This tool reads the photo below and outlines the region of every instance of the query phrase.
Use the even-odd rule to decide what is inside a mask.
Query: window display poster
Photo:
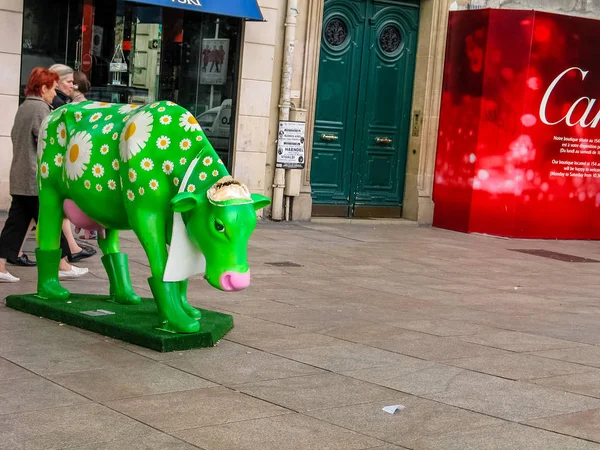
[[[227,77],[227,68],[229,53],[229,39],[203,39],[201,48],[200,63],[201,68],[200,75],[200,83],[208,85],[222,85],[226,83]]]
[[[574,239],[600,239],[600,47],[596,44],[599,27],[597,20],[541,12],[492,9],[450,12],[449,25],[433,197],[435,205],[433,225],[456,230],[519,238]]]

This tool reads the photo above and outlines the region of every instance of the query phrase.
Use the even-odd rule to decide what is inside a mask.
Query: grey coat
[[[11,133],[13,148],[13,157],[10,174],[10,195],[38,196],[37,182],[36,178],[37,170],[37,146],[41,123],[51,111],[51,106],[40,97],[28,96],[18,109],[13,127]]]

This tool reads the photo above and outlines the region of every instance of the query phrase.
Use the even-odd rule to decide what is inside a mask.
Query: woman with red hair
[[[36,223],[38,218],[39,203],[36,174],[38,139],[45,139],[39,135],[41,124],[52,109],[51,104],[55,96],[59,75],[39,66],[31,72],[25,91],[26,99],[18,108],[11,134],[13,149],[13,158],[10,173],[10,192],[12,199],[9,213],[0,237],[0,282],[18,282],[19,278],[12,275],[6,270],[6,263],[24,266],[35,264],[29,260],[25,254],[20,255],[22,245],[32,218]],[[65,238],[61,235],[61,246],[63,253],[59,273],[59,277],[76,277],[86,274],[88,270],[69,265],[65,258],[70,255],[69,247]]]

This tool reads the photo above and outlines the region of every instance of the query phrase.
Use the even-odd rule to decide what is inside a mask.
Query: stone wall
[[[23,0],[0,0],[0,138],[0,211],[6,210],[10,204],[9,187],[9,174],[12,157],[12,147],[10,134],[16,112],[18,108],[19,80],[20,81],[22,21]]]

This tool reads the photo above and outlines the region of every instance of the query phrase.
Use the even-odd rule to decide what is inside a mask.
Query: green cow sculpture
[[[113,104],[88,101],[74,105],[66,105],[52,112],[42,124],[38,148],[38,180],[40,207],[38,230],[39,247],[36,251],[38,267],[38,296],[50,299],[66,299],[70,294],[58,281],[58,271],[60,256],[59,243],[62,219],[66,216],[78,227],[98,231],[98,244],[103,254],[102,261],[109,278],[111,300],[118,303],[135,305],[141,302],[131,286],[127,256],[119,251],[118,230],[133,230],[142,244],[149,261],[152,276],[148,280],[157,305],[163,329],[178,333],[198,332],[200,312],[187,302],[187,279],[193,275],[203,273],[209,284],[221,290],[234,291],[246,288],[250,283],[250,273],[247,263],[247,243],[256,225],[256,211],[271,202],[263,195],[251,194],[245,186],[231,177],[191,112],[171,102],[163,101],[146,106]]]

